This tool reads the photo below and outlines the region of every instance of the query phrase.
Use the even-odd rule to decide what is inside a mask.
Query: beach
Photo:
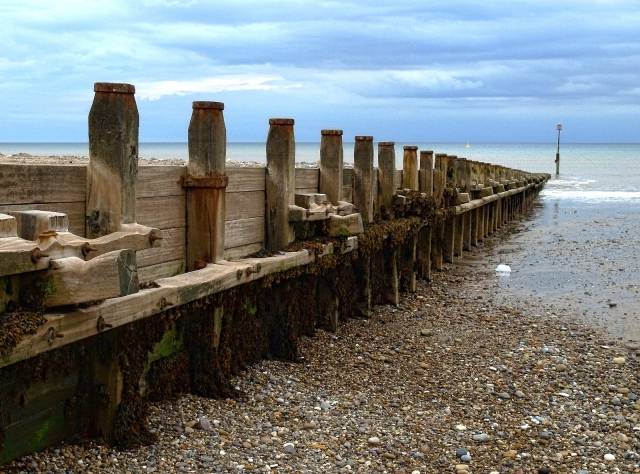
[[[378,306],[370,320],[350,320],[334,334],[321,331],[302,341],[299,362],[262,361],[234,379],[238,398],[215,400],[191,396],[150,404],[148,423],[158,442],[125,452],[93,442],[57,447],[25,458],[9,466],[20,471],[75,472],[327,472],[485,473],[574,472],[582,473],[639,472],[640,420],[637,344],[618,342],[606,332],[580,321],[572,308],[507,289],[494,270],[516,239],[526,237],[519,223],[507,228],[463,260],[434,275],[433,283],[420,282],[416,294],[404,296],[399,307]]]
[[[583,168],[584,172],[564,175],[549,182],[530,215],[508,226],[433,277],[433,282],[419,282],[416,294],[404,295],[399,306],[378,306],[369,320],[349,320],[334,333],[318,331],[315,337],[303,339],[297,363],[268,360],[250,367],[233,380],[237,398],[208,399],[190,395],[149,405],[148,426],[158,439],[154,444],[123,451],[94,441],[55,447],[14,462],[7,469],[25,472],[288,472],[490,473],[569,472],[577,473],[640,472],[640,384],[637,377],[640,334],[638,258],[638,192],[631,175],[621,179],[618,167],[606,176],[598,166]],[[39,158],[20,156],[6,159],[83,165],[87,158],[68,156]],[[145,159],[141,165],[185,163],[178,158]],[[498,264],[510,265],[510,274],[496,274]],[[243,159],[235,163],[261,163]]]

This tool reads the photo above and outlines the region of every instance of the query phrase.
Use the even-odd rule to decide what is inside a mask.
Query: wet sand
[[[623,342],[640,343],[640,240],[640,204],[626,201],[584,202],[569,200],[541,199],[537,204],[529,220],[521,223],[512,237],[496,246],[490,252],[493,263],[503,262],[511,266],[512,272],[508,278],[501,279],[503,289],[512,295],[533,297],[533,301],[549,303],[568,309],[578,318],[603,329]]]

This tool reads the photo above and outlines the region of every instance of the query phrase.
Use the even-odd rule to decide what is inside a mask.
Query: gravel
[[[504,295],[492,272],[486,269],[482,248],[446,273],[436,273],[431,284],[420,282],[417,293],[404,296],[399,307],[376,307],[370,320],[351,320],[341,326],[336,334],[322,332],[301,341],[302,363],[262,361],[232,381],[242,394],[241,399],[207,399],[191,395],[149,405],[148,425],[159,436],[156,444],[123,452],[94,442],[56,447],[15,462],[10,469],[49,472],[268,472],[511,473],[640,472],[640,405],[636,394],[640,393],[636,350],[613,343],[608,336],[577,322],[563,309]]]

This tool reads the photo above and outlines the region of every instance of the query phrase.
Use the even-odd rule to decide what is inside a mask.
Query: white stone
[[[604,460],[610,462],[615,460],[615,455],[611,454],[612,453],[608,453],[604,455]]]

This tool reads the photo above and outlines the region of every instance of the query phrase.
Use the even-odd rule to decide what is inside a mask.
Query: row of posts
[[[138,162],[138,113],[134,97],[135,87],[127,84],[95,83],[95,95],[89,117],[89,162],[87,183],[86,236],[95,237],[120,230],[122,224],[135,223],[135,191]],[[187,203],[187,270],[193,270],[224,258],[224,241],[225,191],[228,181],[225,171],[226,153],[226,130],[221,102],[194,101],[188,133],[189,162],[183,182]],[[418,152],[418,146],[405,146],[403,152],[403,171],[401,188],[421,192],[435,199],[436,208],[451,206],[457,202],[446,202],[445,189],[455,189],[472,197],[483,197],[497,183],[523,178],[527,174],[507,168],[426,151]],[[295,205],[295,153],[294,120],[289,118],[274,118],[269,120],[269,129],[266,146],[266,248],[270,251],[278,251],[286,248],[294,238],[289,220],[289,206]],[[375,181],[373,136],[355,136],[352,200],[365,224],[371,224],[380,215],[392,217],[394,198],[397,193],[394,142],[378,142],[377,202],[373,202]],[[319,192],[326,195],[331,204],[338,205],[343,198],[343,147],[341,130],[323,130],[321,135]],[[444,249],[444,257],[449,260],[454,252]]]

